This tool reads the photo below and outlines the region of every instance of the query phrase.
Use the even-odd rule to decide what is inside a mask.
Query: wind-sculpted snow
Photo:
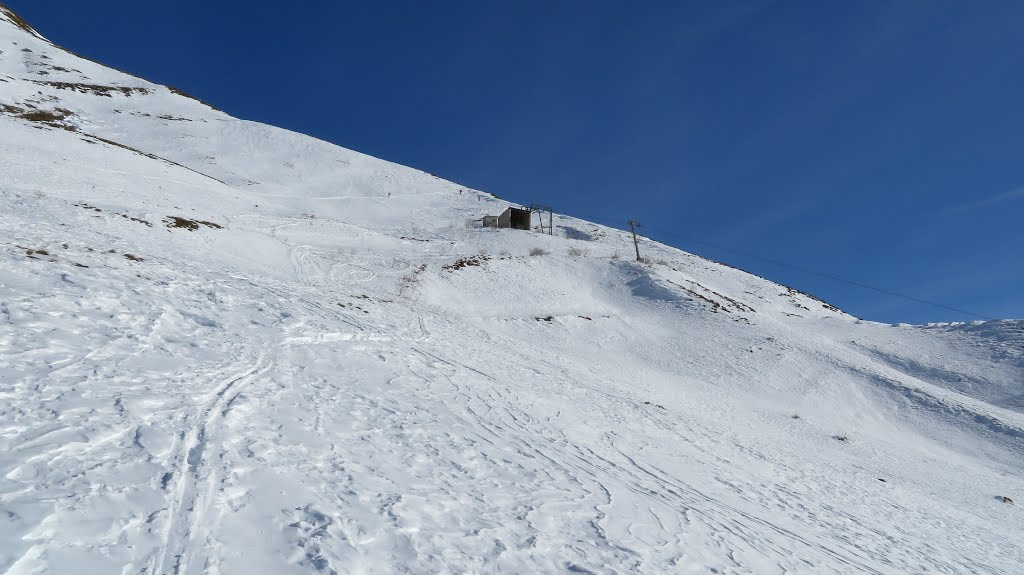
[[[236,119],[156,85],[80,60],[0,15],[0,216],[0,573],[246,574],[323,573],[656,573],[783,574],[1020,573],[1023,560],[1024,354],[1020,321],[895,327],[857,320],[803,293],[653,242],[643,241],[646,263],[631,262],[632,240],[622,232],[555,214],[555,235],[475,227],[467,222],[505,209],[493,196],[294,133]],[[65,89],[40,80],[146,90]],[[28,111],[59,109],[62,122],[40,122]]]

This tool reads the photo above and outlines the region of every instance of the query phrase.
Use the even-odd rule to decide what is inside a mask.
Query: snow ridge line
[[[208,469],[209,457],[207,448],[211,437],[226,412],[226,406],[235,400],[252,381],[269,370],[274,363],[265,360],[262,354],[253,365],[242,373],[231,377],[221,384],[211,400],[202,407],[188,432],[184,433],[175,458],[178,463],[176,469],[165,474],[163,482],[167,486],[173,473],[178,473],[178,481],[168,496],[167,519],[162,537],[163,541],[151,559],[150,565],[141,572],[152,574],[173,573],[177,575],[190,572],[189,566],[193,558],[189,553],[195,541],[207,508],[215,480],[215,472]],[[207,489],[199,489],[202,483],[206,484]],[[173,555],[173,560],[168,555],[169,550]]]

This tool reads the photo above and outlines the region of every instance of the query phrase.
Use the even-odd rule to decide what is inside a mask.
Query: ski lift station
[[[531,226],[531,214],[530,210],[521,208],[509,207],[500,216],[484,216],[483,221],[483,226],[488,227],[518,229],[523,230],[530,230]]]

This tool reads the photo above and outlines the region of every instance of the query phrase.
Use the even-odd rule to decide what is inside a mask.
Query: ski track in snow
[[[645,239],[646,264],[626,261],[634,247],[627,233],[555,214],[556,236],[473,227],[472,221],[509,205],[481,192],[287,131],[234,119],[162,88],[82,60],[11,24],[0,16],[0,105],[0,235],[0,573],[208,574],[259,573],[640,573],[789,574],[1020,573],[1024,560],[1024,517],[1002,495],[1024,502],[1024,321],[891,327],[857,320],[796,291]],[[145,88],[149,93],[100,95],[35,83],[40,70],[58,81]],[[76,132],[28,120],[10,109],[67,109]]]
[[[174,457],[177,464],[160,479],[163,484],[175,483],[169,490],[166,510],[167,517],[161,544],[149,569],[150,573],[192,573],[191,551],[204,543],[202,534],[207,512],[217,481],[217,472],[212,461],[217,459],[215,440],[220,421],[248,384],[270,369],[270,365],[262,366],[263,358],[259,358],[254,365],[243,372],[227,379],[204,405],[194,410],[196,419],[186,424]]]

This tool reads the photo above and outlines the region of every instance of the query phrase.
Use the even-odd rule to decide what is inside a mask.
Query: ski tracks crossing
[[[222,472],[217,463],[219,457],[218,434],[223,419],[232,404],[246,388],[272,367],[272,363],[263,354],[256,360],[222,382],[211,396],[198,407],[190,409],[187,426],[183,428],[173,451],[172,464],[161,480],[168,492],[164,514],[162,542],[151,560],[148,573],[192,573],[191,567],[196,560],[195,551],[206,546],[207,542],[202,540],[204,532],[209,530],[206,515]]]

